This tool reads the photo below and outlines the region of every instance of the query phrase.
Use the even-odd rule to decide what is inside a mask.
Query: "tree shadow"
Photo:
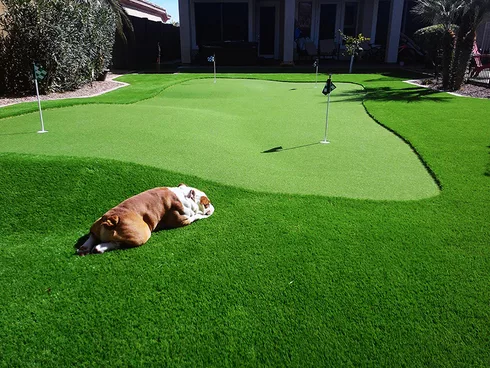
[[[353,91],[349,91],[343,92],[337,95],[335,100],[331,101],[331,103],[335,103],[349,101],[362,101],[366,100],[375,101],[404,101],[408,103],[413,103],[426,101],[441,102],[447,102],[453,98],[446,93],[431,89],[414,86],[409,86],[405,88],[377,87],[366,88],[365,92]]]

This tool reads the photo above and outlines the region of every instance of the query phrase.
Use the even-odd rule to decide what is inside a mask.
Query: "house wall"
[[[490,53],[490,15],[489,15],[485,18],[484,18],[477,29],[477,44],[480,49],[486,54]]]
[[[389,10],[388,19],[385,13],[383,19],[385,26],[389,28],[388,32],[384,29],[384,35],[388,49],[385,61],[390,62],[397,62],[398,46],[405,0],[179,0],[179,8],[180,18],[182,63],[190,63],[198,48],[196,40],[194,5],[199,2],[209,3],[214,2],[226,3],[235,1],[248,3],[248,41],[257,42],[259,34],[258,13],[261,4],[277,4],[279,12],[279,33],[276,39],[277,45],[276,57],[286,63],[293,62],[293,53],[296,47],[294,40],[295,22],[298,18],[298,11],[300,3],[305,2],[310,3],[312,11],[311,17],[310,38],[318,45],[320,30],[320,11],[322,4],[337,4],[336,29],[344,29],[344,20],[346,4],[351,3],[358,3],[355,34],[361,33],[365,36],[371,38],[371,43],[377,43],[378,8],[380,1],[383,1],[384,8]],[[336,41],[340,44],[340,37],[337,32],[335,36]]]

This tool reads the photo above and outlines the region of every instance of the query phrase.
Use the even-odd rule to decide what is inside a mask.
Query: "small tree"
[[[352,73],[353,64],[355,56],[359,55],[360,52],[364,49],[361,47],[362,43],[370,40],[370,38],[364,37],[361,32],[357,37],[349,36],[345,35],[342,31],[338,30],[344,42],[345,46],[346,53],[351,56],[350,60],[349,73]]]

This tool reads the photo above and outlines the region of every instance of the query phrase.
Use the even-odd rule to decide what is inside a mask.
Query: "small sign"
[[[208,62],[214,62],[215,60],[214,54],[213,56],[210,56],[207,58]]]
[[[315,59],[313,66],[314,67],[316,68],[318,65],[318,59]]]

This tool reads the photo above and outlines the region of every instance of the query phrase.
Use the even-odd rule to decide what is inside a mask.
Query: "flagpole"
[[[316,75],[315,88],[317,88],[318,74],[318,67],[319,67],[318,65],[319,63],[317,58],[316,67]]]
[[[41,126],[41,130],[36,133],[44,133],[48,132],[44,129],[44,124],[43,119],[41,105],[37,78],[35,73],[34,76],[35,76],[34,78],[36,90],[37,98],[38,102],[38,106],[40,115]],[[35,71],[35,69],[34,67],[34,73]]]
[[[328,78],[326,87],[327,91],[327,100],[326,117],[326,121],[324,139],[319,143],[326,144],[331,143],[327,140],[328,122],[329,109],[330,99],[330,94],[332,89],[331,74],[329,74],[329,78]]]
[[[326,123],[325,130],[324,141],[323,139],[320,143],[326,144],[331,143],[327,140],[328,122],[329,107],[330,99],[330,93],[328,93],[327,98],[326,118]]]
[[[216,83],[216,66],[215,53],[213,56],[214,72],[214,83]]]

